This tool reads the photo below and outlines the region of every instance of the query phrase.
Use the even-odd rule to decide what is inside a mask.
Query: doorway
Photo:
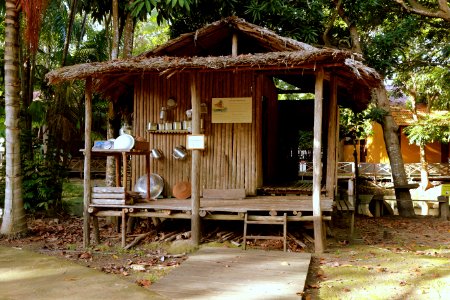
[[[288,77],[284,76],[283,78],[272,76],[271,81],[274,91],[272,97],[266,97],[263,101],[263,169],[264,175],[263,186],[277,186],[294,185],[299,179],[299,171],[303,168],[312,164],[313,129],[314,117],[314,94],[309,93],[301,86],[294,85]],[[303,176],[303,179],[308,179]]]

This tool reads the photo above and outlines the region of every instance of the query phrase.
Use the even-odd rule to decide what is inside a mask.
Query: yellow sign
[[[252,97],[241,97],[239,98],[212,98],[212,118],[211,123],[252,123]]]
[[[441,195],[446,196],[450,196],[450,184],[443,184],[442,183],[441,188],[442,186]]]

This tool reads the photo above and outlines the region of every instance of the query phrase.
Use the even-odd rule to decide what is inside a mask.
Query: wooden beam
[[[321,163],[322,130],[323,100],[323,92],[324,72],[321,67],[316,73],[315,94],[314,117],[314,131],[313,154],[313,213],[314,219],[315,253],[323,253],[324,249],[322,212],[320,206],[322,170]]]
[[[200,150],[192,150],[191,184],[191,199],[192,203],[191,228],[191,240],[194,245],[198,246],[201,240],[200,221],[200,216],[199,212],[200,206],[200,173],[201,169],[200,164]],[[192,134],[201,134],[200,115],[200,101],[199,76],[196,72],[191,74],[191,94],[192,116]]]
[[[92,114],[92,86],[93,86],[91,77],[86,77],[85,94],[85,149],[84,153],[85,157],[84,162],[84,205],[83,214],[84,218],[83,223],[83,247],[85,248],[89,247],[90,243],[90,216],[88,211],[91,200],[91,174],[90,170],[91,164],[91,136]]]
[[[237,33],[233,33],[232,38],[232,57],[237,57],[238,55],[238,38]]]
[[[329,116],[327,144],[327,158],[326,181],[326,193],[328,197],[334,196],[334,193],[337,182],[336,179],[337,157],[336,152],[336,145],[338,137],[336,135],[338,109],[337,106],[337,81],[335,76],[331,76],[330,84],[329,107]]]

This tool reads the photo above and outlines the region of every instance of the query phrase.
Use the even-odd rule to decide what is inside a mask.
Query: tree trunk
[[[18,45],[19,27],[19,14],[14,0],[6,0],[5,35],[5,114],[6,136],[6,172],[5,179],[6,183],[5,192],[5,203],[3,220],[0,231],[1,234],[13,235],[23,233],[27,230],[22,194],[22,183],[20,159],[20,135],[19,120],[20,100],[19,93],[20,91],[18,57],[19,49]]]
[[[112,32],[113,36],[111,54],[111,59],[113,60],[118,58],[119,48],[119,13],[118,0],[112,0],[112,11],[113,15],[112,19],[113,27]]]
[[[132,56],[133,45],[134,25],[133,18],[131,14],[131,11],[128,11],[127,14],[125,24],[124,33],[123,38],[124,36],[123,56],[124,58],[128,58]],[[133,1],[128,2],[131,4],[132,2]]]
[[[431,185],[430,185],[428,169],[428,164],[426,158],[426,156],[425,145],[421,143],[419,146],[420,164],[421,182],[420,186],[423,191],[427,190]],[[413,120],[417,123],[419,122],[419,118],[417,113],[416,98],[416,94],[415,89],[413,90],[407,91],[410,93],[411,97],[410,96],[411,101],[412,109]]]
[[[386,148],[390,162],[394,185],[395,186],[407,185],[407,179],[397,133],[398,131],[398,127],[393,118],[390,109],[389,101],[384,86],[380,86],[374,90],[376,97],[378,107],[388,112],[384,117],[382,123],[384,139],[386,146]],[[413,217],[415,214],[412,201],[398,201],[397,204],[399,214],[404,217]],[[395,189],[396,197],[398,199],[407,200],[411,200],[411,196],[409,190],[405,189]]]
[[[112,23],[113,24],[112,28],[113,36],[111,52],[111,59],[113,60],[118,58],[119,46],[119,27],[118,4],[118,0],[112,0],[112,10],[113,14]],[[113,101],[109,101],[108,105],[107,130],[107,139],[111,139],[115,138],[114,126],[113,125],[115,117],[115,109]],[[108,156],[107,158],[106,173],[105,182],[106,186],[114,186],[115,180],[115,164],[114,157]],[[127,170],[122,170],[125,172]]]
[[[421,189],[424,191],[430,188],[431,184],[429,179],[428,164],[426,157],[426,152],[425,145],[421,144],[419,147],[420,160],[421,168],[420,172],[421,174]]]
[[[69,14],[69,21],[66,35],[65,39],[63,52],[62,57],[61,66],[65,66],[67,58],[68,50],[71,38],[73,25],[76,13],[77,0],[72,0],[70,9]]]

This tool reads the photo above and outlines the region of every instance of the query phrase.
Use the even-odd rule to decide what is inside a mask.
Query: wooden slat
[[[92,199],[125,199],[126,197],[125,193],[93,193],[92,195]]]
[[[124,205],[125,203],[125,199],[119,200],[121,199],[100,199],[96,198],[98,199],[92,199],[92,204],[96,204],[113,205]]]
[[[125,191],[124,187],[93,187],[92,190],[93,193],[124,193]]]
[[[151,289],[170,299],[198,299],[200,294],[206,299],[296,299],[303,290],[310,261],[310,254],[302,253],[282,253],[278,251],[273,251],[277,255],[273,255],[270,251],[259,251],[249,250],[244,252],[239,249],[209,249],[203,248],[189,257],[181,266],[156,283],[151,285]]]
[[[204,189],[203,192],[203,198],[227,199],[242,199],[246,197],[245,190],[246,189]]]

